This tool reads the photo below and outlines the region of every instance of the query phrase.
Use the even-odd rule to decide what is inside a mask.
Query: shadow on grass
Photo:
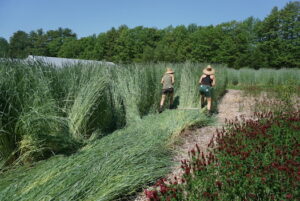
[[[178,96],[176,96],[173,101],[173,108],[176,109],[177,109],[180,103],[180,97]]]

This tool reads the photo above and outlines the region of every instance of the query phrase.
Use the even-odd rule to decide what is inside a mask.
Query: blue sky
[[[215,25],[233,20],[240,21],[252,16],[263,20],[270,12],[274,5],[282,9],[290,0],[0,0],[0,37],[4,37],[8,40],[16,31],[21,30],[27,32],[41,28],[45,31],[60,27],[72,29],[76,33],[79,38],[108,31],[112,27],[118,27],[124,23],[131,28],[141,25],[147,27],[165,28],[170,25],[176,26],[179,25],[187,25],[193,23],[203,26],[211,25]]]

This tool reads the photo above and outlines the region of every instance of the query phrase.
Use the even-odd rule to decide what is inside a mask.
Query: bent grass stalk
[[[88,128],[88,122],[93,120],[90,117],[92,116],[98,103],[103,95],[104,95],[104,91],[107,87],[107,80],[105,77],[93,76],[90,80],[81,87],[68,114],[70,132],[76,140],[82,141],[87,138],[89,133]],[[102,114],[97,114],[100,115]]]
[[[177,133],[190,122],[206,124],[208,120],[204,115],[199,120],[199,111],[166,111],[160,115],[150,115],[146,117],[138,124],[129,126],[99,140],[83,148],[76,154],[69,157],[57,156],[47,161],[41,162],[33,168],[20,168],[1,175],[0,194],[0,199],[5,200],[9,199],[16,200],[48,199],[61,200],[110,200],[133,193],[135,190],[167,173],[170,163],[170,153],[166,146],[166,144],[173,133]],[[11,181],[16,179],[19,181],[17,186],[12,185]],[[27,174],[20,174],[25,171]]]

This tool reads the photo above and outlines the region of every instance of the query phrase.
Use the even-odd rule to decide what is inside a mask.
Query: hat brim
[[[171,74],[175,73],[173,72],[175,71],[166,71],[166,73]]]
[[[203,70],[203,73],[207,75],[211,75],[215,74],[215,69],[212,68],[209,72],[206,68]]]

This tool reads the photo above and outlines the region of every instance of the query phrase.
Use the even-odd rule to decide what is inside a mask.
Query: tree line
[[[257,69],[264,67],[280,68],[284,67],[289,68],[300,67],[300,1],[294,1],[286,4],[284,8],[280,9],[274,7],[266,18],[262,20],[250,17],[242,21],[232,21],[213,26],[199,26],[195,24],[191,24],[187,26],[182,25],[174,27],[170,26],[163,29],[151,28],[140,26],[134,28],[130,28],[125,25],[116,28],[112,28],[107,32],[96,35],[80,38],[71,29],[65,28],[61,28],[45,32],[41,29],[27,33],[23,31],[18,31],[13,34],[8,41],[0,37],[0,57],[19,58],[26,58],[29,54],[33,55],[110,61],[118,63],[172,62],[183,62],[187,61],[194,62],[222,63],[234,68],[248,67]]]

